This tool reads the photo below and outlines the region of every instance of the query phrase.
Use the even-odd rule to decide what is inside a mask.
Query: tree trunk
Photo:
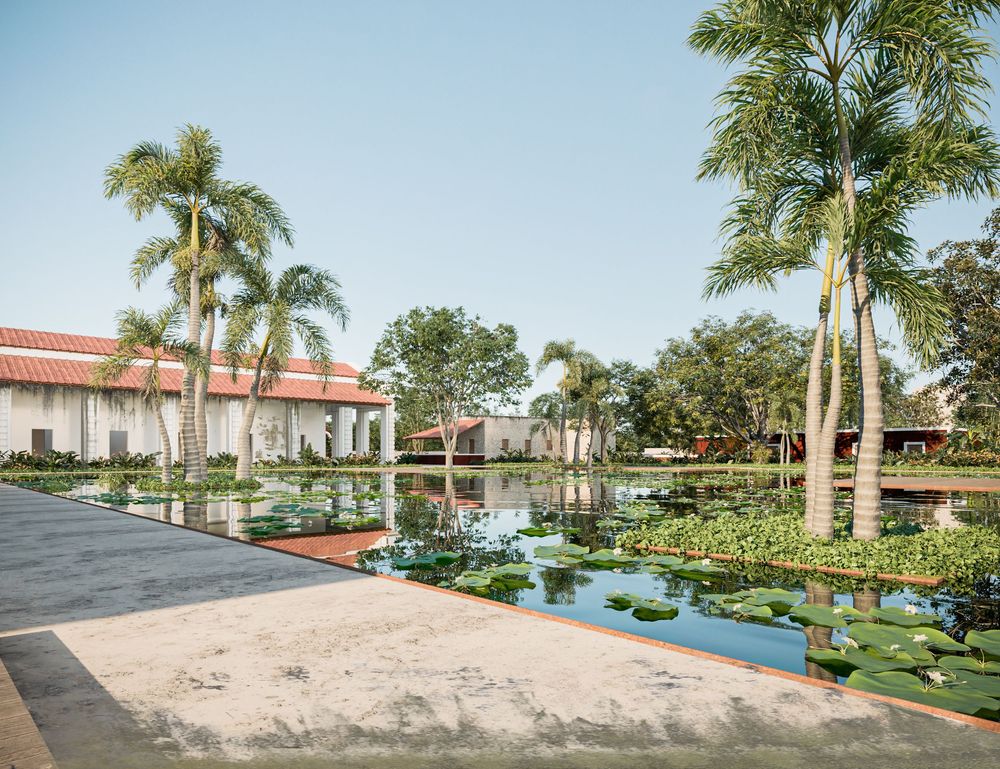
[[[560,428],[559,449],[560,455],[559,459],[560,463],[565,463],[567,455],[567,417],[568,405],[564,386],[562,394],[562,399],[560,421]],[[564,381],[566,375],[564,366]]]
[[[579,465],[580,453],[581,435],[583,424],[582,417],[579,421],[575,436],[574,444],[573,465]]]
[[[839,423],[842,405],[842,367],[840,337],[841,289],[836,287],[834,301],[833,332],[831,364],[831,381],[829,399],[821,430],[814,472],[814,507],[810,534],[832,540],[834,527],[834,504],[833,473],[837,430]]]
[[[204,480],[201,474],[201,466],[195,422],[195,383],[196,373],[185,365],[182,383],[180,406],[181,436],[185,482],[200,483]],[[192,209],[190,252],[191,262],[189,280],[188,313],[188,327],[187,340],[193,347],[200,345],[201,325],[200,292],[200,258],[199,217],[197,209]]]
[[[587,453],[586,466],[588,470],[592,469],[593,463],[594,436],[596,427],[592,424],[588,425],[589,432]]]
[[[439,420],[439,428],[445,453],[445,469],[453,469],[453,459],[457,446],[457,421],[453,424],[447,423],[443,420]]]
[[[881,391],[881,372],[867,279],[860,251],[852,255],[850,263],[852,302],[854,308],[860,378],[861,413],[859,423],[858,451],[855,463],[853,517],[853,536],[858,539],[871,540],[881,536],[881,471],[884,425]]]
[[[874,328],[863,250],[859,248],[852,253],[848,263],[857,341],[861,408],[859,423],[858,452],[855,463],[853,517],[853,534],[855,538],[869,540],[877,538],[881,531],[881,467],[884,425],[877,339]],[[835,111],[838,125],[843,192],[849,213],[853,215],[856,205],[856,194],[852,156],[847,125],[841,102],[838,81],[832,82]]]
[[[815,581],[807,580],[805,584],[805,594],[807,603],[828,607],[832,607],[834,603],[834,595],[831,589],[825,585]],[[832,647],[832,628],[826,628],[818,626],[811,626],[803,628],[809,648],[828,649]],[[833,682],[837,682],[837,676],[816,663],[812,663],[807,660],[805,664],[807,675],[812,678]]]
[[[812,533],[815,504],[816,472],[816,462],[818,455],[818,446],[823,417],[823,366],[825,355],[832,278],[835,261],[832,246],[828,247],[819,306],[819,317],[809,367],[806,400],[805,430],[806,494],[805,528]]]
[[[161,458],[161,479],[162,483],[167,484],[172,481],[172,453],[170,436],[165,423],[162,412],[162,404],[157,402],[154,406],[157,423],[162,445]]]
[[[204,373],[197,375],[194,408],[196,433],[199,450],[200,471],[203,477],[207,479],[208,436],[207,425],[207,412],[206,414],[212,347],[213,349],[216,317],[214,308],[205,316],[205,326],[204,337],[201,348],[201,353],[209,369]]]
[[[254,377],[246,403],[238,435],[237,452],[236,480],[250,479],[252,462],[250,438],[259,398],[259,390],[263,364],[265,355],[261,354],[258,358]]]

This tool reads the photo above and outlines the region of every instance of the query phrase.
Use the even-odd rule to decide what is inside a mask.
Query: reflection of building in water
[[[619,491],[618,487],[604,483],[599,474],[567,474],[553,477],[551,473],[529,473],[527,477],[519,476],[478,475],[467,477],[453,477],[456,504],[460,507],[479,507],[487,509],[531,509],[543,506],[553,510],[563,509],[588,511],[593,510],[602,511],[615,501]],[[444,480],[442,476],[411,474],[413,481],[410,491],[426,496],[432,501],[441,501],[444,493]]]
[[[882,489],[882,505],[884,513],[896,513],[909,522],[917,523],[926,528],[956,528],[965,524],[961,518],[967,507],[967,494],[943,490],[910,490]]]

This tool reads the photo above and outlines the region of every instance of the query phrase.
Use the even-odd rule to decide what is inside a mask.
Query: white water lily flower
[[[709,581],[702,581],[701,584],[705,586],[711,586],[712,583]]]
[[[917,614],[917,607],[911,604],[909,604],[904,607],[905,614],[913,615]]]
[[[889,648],[890,651],[897,651],[901,649],[902,648],[900,644],[892,644]]]
[[[613,549],[613,554],[617,556],[621,556],[624,552],[622,548],[618,547],[617,547]]]
[[[553,525],[551,524],[552,523],[546,522],[542,524],[542,527],[548,529],[552,528]]]
[[[835,615],[839,615],[843,613],[844,609],[841,607],[835,607],[831,612]]]
[[[708,558],[706,558],[701,561],[701,565],[706,566],[711,565],[712,561]]]
[[[927,671],[926,674],[931,681],[936,684],[944,684],[946,680],[945,674],[940,671]]]
[[[732,607],[734,611],[741,609],[744,605],[741,603],[737,603]]]
[[[622,573],[622,569],[618,568],[612,569],[613,573],[619,574]]]
[[[855,639],[849,637],[845,637],[845,644],[853,648],[860,648],[858,644]]]
[[[913,641],[917,643],[923,643],[928,640],[928,636],[924,634],[919,634],[912,636]]]

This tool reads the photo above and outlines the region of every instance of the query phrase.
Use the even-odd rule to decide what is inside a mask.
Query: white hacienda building
[[[88,387],[91,363],[115,350],[115,339],[25,330],[0,327],[0,451],[76,451],[84,461],[125,452],[152,453],[162,450],[154,413],[136,391],[138,372],[130,372],[119,384],[99,392]],[[368,452],[371,419],[379,417],[382,461],[390,461],[393,455],[394,418],[392,401],[357,386],[358,371],[342,362],[334,364],[333,376],[324,382],[307,359],[291,359],[281,382],[261,399],[252,433],[252,451],[255,459],[296,458],[305,445],[324,453],[329,433],[333,457]],[[213,355],[208,392],[208,454],[235,453],[237,436],[251,379],[250,372],[241,372],[234,382],[218,354]],[[164,416],[172,441],[173,457],[179,457],[179,398],[182,370],[178,362],[161,362],[161,386],[165,395]]]

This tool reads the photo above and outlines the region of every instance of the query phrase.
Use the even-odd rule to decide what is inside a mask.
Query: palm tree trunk
[[[250,479],[252,462],[250,438],[259,398],[259,391],[263,365],[265,356],[262,351],[258,358],[253,381],[251,386],[238,435],[237,452],[236,480]]]
[[[813,581],[806,581],[805,586],[806,603],[829,607],[834,606],[834,595],[831,589],[821,583]],[[809,648],[828,649],[832,647],[832,628],[826,628],[818,626],[810,626],[803,629]],[[833,682],[837,682],[837,676],[816,663],[807,661],[805,662],[807,675],[812,678]]]
[[[834,256],[832,247],[828,247],[827,257],[819,308],[819,317],[809,367],[806,400],[805,431],[806,477],[806,499],[805,526],[807,531],[815,533],[813,526],[815,503],[816,475],[816,462],[819,455],[819,438],[822,427],[823,413],[822,403],[823,397],[823,366],[825,355],[830,295]]]
[[[185,482],[198,483],[203,481],[200,470],[201,465],[199,453],[194,410],[196,372],[185,366],[182,382],[180,408],[181,436]],[[200,282],[200,259],[199,218],[197,209],[192,209],[190,254],[191,262],[189,281],[187,341],[193,346],[199,346],[201,331]]]
[[[158,402],[154,404],[154,409],[161,441],[162,448],[161,455],[161,479],[162,483],[167,484],[172,481],[172,455],[170,435],[165,423],[162,412],[162,404]]]
[[[882,404],[880,363],[871,309],[871,302],[861,254],[859,250],[851,258],[851,287],[854,312],[861,385],[860,389],[861,409],[859,424],[858,451],[855,464],[853,518],[853,536],[858,539],[871,540],[881,536],[881,472],[884,426],[884,420]]]
[[[207,403],[211,356],[214,340],[216,316],[214,307],[205,317],[205,328],[204,337],[201,348],[201,353],[209,369],[204,373],[197,375],[194,407],[196,436],[198,441],[200,470],[203,478],[207,478],[208,437],[207,424]]]
[[[877,538],[881,532],[881,467],[884,426],[881,391],[880,366],[863,251],[859,247],[851,254],[848,265],[849,269],[858,353],[861,411],[859,422],[858,452],[855,463],[853,517],[853,534],[855,538],[869,540]],[[838,126],[843,191],[849,213],[853,214],[856,206],[856,194],[851,147],[837,80],[832,83],[835,110]]]
[[[567,416],[568,406],[565,389],[565,384],[562,389],[562,397],[560,421],[560,440],[559,444],[560,458],[560,463],[565,463],[567,455]],[[565,382],[566,372],[564,363],[564,372],[563,376]]]
[[[835,288],[831,366],[831,381],[829,398],[820,436],[817,456],[814,473],[814,506],[811,533],[817,536],[832,540],[834,504],[833,473],[837,430],[839,423],[842,405],[842,367],[840,337],[841,289]]]

